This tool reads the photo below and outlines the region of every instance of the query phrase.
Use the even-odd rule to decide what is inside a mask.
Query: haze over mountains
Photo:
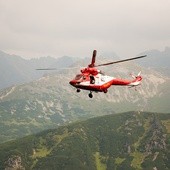
[[[161,68],[169,68],[170,64],[170,47],[165,47],[164,51],[154,50],[147,51],[142,53],[142,54],[146,54],[148,55],[148,59],[147,60],[143,60],[139,61],[139,63],[146,67]]]
[[[1,89],[15,85],[32,81],[42,77],[42,75],[47,73],[49,72],[39,72],[34,70],[37,68],[65,68],[72,65],[78,60],[73,57],[69,57],[65,56],[58,58],[46,57],[42,57],[38,59],[36,59],[26,60],[19,56],[14,55],[10,55],[0,51],[0,89]],[[170,47],[166,47],[164,51],[152,50],[141,53],[141,55],[146,54],[149,56],[143,60],[134,61],[144,67],[151,68],[155,69],[165,75],[170,76]],[[119,57],[115,54],[105,53],[101,55],[103,56],[101,57],[111,58],[109,59],[117,60],[118,58]],[[91,59],[89,54],[89,58],[85,60],[87,64]],[[87,65],[80,65],[80,64],[76,66],[85,66]],[[77,71],[79,71],[78,68]],[[98,56],[97,59],[99,58]]]
[[[0,51],[0,89],[12,86],[13,85],[21,84],[35,80],[43,76],[43,74],[48,73],[46,72],[40,72],[35,70],[35,69],[40,68],[46,68],[50,67],[55,68],[67,67],[72,64],[73,64],[74,60],[74,59],[70,57],[64,56],[58,59],[57,59],[50,57],[42,57],[38,59],[33,59],[27,60],[22,58],[22,57],[14,55],[10,55]]]
[[[152,50],[141,53],[142,54],[147,54],[148,56],[147,60],[143,60],[137,61],[141,66],[145,67],[149,67],[157,70],[158,71],[159,71],[165,75],[170,76],[170,47],[167,47],[163,50],[165,51]]]

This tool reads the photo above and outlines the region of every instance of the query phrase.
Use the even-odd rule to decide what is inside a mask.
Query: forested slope
[[[15,167],[22,169],[53,169],[91,169],[89,170],[98,169],[122,169],[151,169],[155,168],[163,170],[164,169],[170,169],[170,126],[170,114],[164,114],[141,112],[129,112],[125,113],[104,116],[95,118],[61,127],[51,130],[45,131],[36,135],[29,136],[15,141],[8,142],[0,145],[0,158],[1,162],[0,169]]]

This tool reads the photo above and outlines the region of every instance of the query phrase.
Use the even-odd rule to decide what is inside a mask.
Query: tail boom
[[[131,86],[132,87],[140,85],[142,80],[142,78],[139,74],[135,77],[134,75],[134,79],[132,81],[130,80],[119,79],[115,79],[112,81],[112,85],[128,86]]]
[[[142,80],[142,77],[140,75],[138,76],[130,83],[127,85],[132,87],[140,85]]]

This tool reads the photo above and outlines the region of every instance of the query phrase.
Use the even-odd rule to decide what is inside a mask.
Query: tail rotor
[[[135,79],[141,76],[141,71],[136,75],[138,76],[133,75],[132,73],[130,74],[133,79]]]
[[[137,76],[140,76],[141,75],[141,71],[140,71]]]

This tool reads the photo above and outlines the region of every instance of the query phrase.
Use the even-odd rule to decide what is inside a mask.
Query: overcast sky
[[[163,50],[165,46],[170,46],[170,0],[0,0],[0,50],[4,51],[11,54],[16,54],[26,58],[46,56],[60,57],[65,55],[79,57],[79,56],[84,57],[91,55],[93,49],[97,49],[99,55],[106,52],[110,53],[114,52],[123,57],[132,57],[146,50],[154,49]]]

